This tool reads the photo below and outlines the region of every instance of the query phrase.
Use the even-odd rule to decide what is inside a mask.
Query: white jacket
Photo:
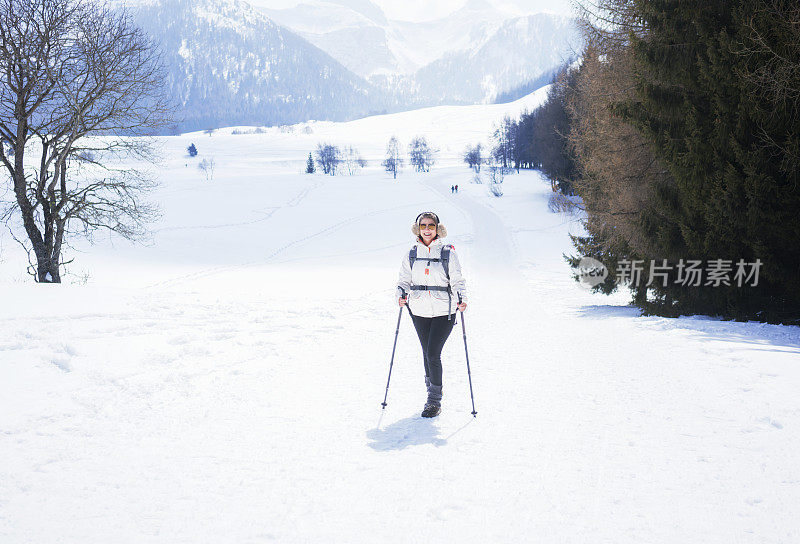
[[[412,314],[422,317],[432,317],[448,315],[456,312],[459,293],[463,302],[467,301],[465,280],[463,276],[459,259],[454,249],[450,249],[449,266],[450,284],[452,291],[450,308],[448,312],[448,293],[443,291],[411,290],[411,285],[440,286],[447,287],[448,281],[441,262],[428,262],[426,258],[441,258],[441,250],[445,243],[437,237],[427,248],[422,242],[415,244],[417,248],[417,257],[412,271],[409,260],[409,250],[404,253],[400,269],[397,293],[397,298],[402,297],[401,288],[409,295],[409,307]]]

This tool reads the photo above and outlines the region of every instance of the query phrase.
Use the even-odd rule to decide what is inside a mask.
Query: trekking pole
[[[395,338],[390,363],[389,375],[387,381],[385,396],[384,400],[382,404],[382,410],[388,405],[386,401],[388,396],[389,385],[391,377],[394,356],[395,354],[397,340],[399,332],[400,320],[401,320],[403,307],[400,307],[397,323]],[[407,300],[405,291],[401,289],[402,297]]]
[[[461,309],[461,316],[462,330],[464,342],[466,359],[470,389],[470,392],[472,404],[472,411],[471,413],[475,418],[477,413],[475,409],[474,400],[473,389],[471,379],[471,374],[469,360],[468,356],[467,341],[465,329],[464,318],[464,313]],[[459,304],[463,303],[459,294]]]

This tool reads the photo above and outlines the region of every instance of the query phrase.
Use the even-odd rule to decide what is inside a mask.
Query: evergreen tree
[[[198,152],[196,147],[194,143],[191,143],[187,148],[188,153],[190,157],[194,157],[197,156]]]
[[[314,161],[311,153],[309,153],[307,161],[306,170],[306,174],[311,174],[315,173],[316,169]]]
[[[584,66],[591,65],[595,78],[605,78],[613,84],[595,95],[608,97],[573,109],[573,122],[582,127],[577,138],[580,164],[579,192],[587,206],[589,236],[572,240],[581,255],[662,261],[666,258],[671,265],[692,259],[707,265],[721,258],[734,273],[738,264],[761,262],[757,285],[740,283],[732,272],[725,282],[712,282],[705,274],[699,286],[678,283],[679,270],[671,269],[667,282],[634,289],[634,301],[648,313],[671,315],[702,313],[736,318],[800,324],[800,215],[800,95],[800,31],[796,24],[797,7],[780,0],[713,0],[704,3],[631,0],[600,0],[620,25],[615,37],[604,20],[599,52],[584,55]],[[616,183],[600,160],[615,166]]]
[[[506,117],[492,134],[495,144],[491,154],[496,162],[506,167],[538,169],[556,185],[562,193],[568,195],[573,194],[572,180],[577,176],[577,164],[574,152],[568,138],[571,128],[571,120],[567,110],[567,105],[574,90],[578,69],[560,71],[550,90],[546,101],[538,108],[530,112],[524,111],[518,121]],[[474,156],[469,148],[464,159],[469,165]]]
[[[791,143],[796,144],[800,127],[797,112],[791,105],[771,103],[745,76],[767,62],[765,49],[753,41],[753,25],[760,26],[777,46],[782,38],[774,33],[777,20],[765,14],[763,1],[714,1],[702,3],[641,2],[636,5],[649,30],[647,36],[633,39],[633,49],[637,65],[637,99],[622,107],[626,118],[632,121],[652,143],[677,183],[656,193],[657,204],[669,213],[671,221],[655,227],[653,235],[666,243],[669,256],[709,260],[715,259],[763,261],[758,287],[716,286],[661,289],[652,309],[661,310],[661,300],[669,294],[683,311],[719,314],[739,318],[768,316],[769,320],[800,320],[800,252],[796,251],[800,240],[800,191],[797,155],[792,156]],[[782,142],[771,149],[768,142]]]

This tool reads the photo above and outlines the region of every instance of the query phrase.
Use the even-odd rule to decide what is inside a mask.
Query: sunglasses
[[[435,224],[423,223],[419,225],[420,229],[436,229],[436,225]]]

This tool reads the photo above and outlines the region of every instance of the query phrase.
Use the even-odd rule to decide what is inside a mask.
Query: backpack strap
[[[442,247],[441,254],[441,260],[444,271],[449,283],[450,278],[449,271],[449,265],[450,251],[455,248],[449,244]]]
[[[411,290],[434,291],[441,291],[448,292],[450,287],[436,286],[414,285],[410,286]]]
[[[446,276],[448,281],[447,291],[448,295],[448,320],[452,319],[451,318],[450,309],[452,302],[452,290],[450,284],[449,264],[450,252],[454,247],[449,244],[443,246],[441,252],[441,262]]]
[[[433,258],[417,257],[417,247],[416,243],[409,253],[409,261],[411,269],[413,270],[414,262],[419,259],[428,261],[428,265],[431,262],[441,262],[448,282],[448,287],[429,287],[411,286],[411,290],[437,290],[446,291],[448,294],[448,319],[451,319],[451,314],[449,314],[449,309],[452,302],[452,290],[450,284],[449,263],[450,251],[454,249],[454,246],[450,244],[443,246],[440,254],[440,258]]]

